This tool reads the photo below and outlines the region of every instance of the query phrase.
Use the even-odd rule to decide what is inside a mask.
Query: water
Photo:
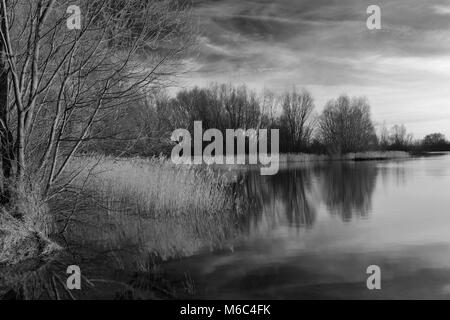
[[[382,299],[450,298],[450,155],[440,156],[388,162],[337,162],[329,164],[307,165],[287,168],[274,177],[261,177],[258,172],[251,173],[245,182],[245,191],[254,203],[252,213],[241,222],[239,236],[225,245],[223,250],[213,252],[205,250],[190,258],[169,262],[163,266],[168,274],[188,274],[195,284],[197,298],[318,299]],[[367,290],[367,269],[371,264],[381,267],[382,290]]]
[[[131,298],[151,299],[155,298],[266,299],[450,299],[450,153],[446,155],[397,161],[341,162],[300,164],[283,169],[277,176],[261,177],[258,170],[248,172],[237,190],[241,197],[250,200],[251,206],[236,225],[236,235],[223,244],[220,250],[212,250],[208,247],[192,256],[163,263],[156,268],[151,265],[135,264],[152,257],[125,233],[112,227],[120,241],[113,241],[108,237],[98,243],[95,239],[106,229],[104,224],[82,225],[79,238],[65,244],[66,250],[62,255],[45,264],[39,263],[0,270],[0,296],[36,299],[45,298],[69,298],[96,299]],[[69,293],[64,287],[67,265],[80,265],[83,275],[83,290]],[[381,268],[381,290],[367,290],[367,268],[374,264]],[[245,207],[238,201],[237,206]]]

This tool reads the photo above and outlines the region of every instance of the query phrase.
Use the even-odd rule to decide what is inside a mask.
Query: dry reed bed
[[[192,254],[203,246],[219,244],[234,233],[238,214],[235,210],[233,191],[226,177],[205,166],[198,167],[175,165],[164,159],[115,159],[107,157],[92,156],[78,159],[74,164],[74,168],[86,168],[85,173],[77,179],[80,185],[85,181],[87,172],[92,172],[85,191],[92,195],[87,205],[81,206],[83,212],[78,214],[77,220],[85,222],[72,224],[69,233],[81,243],[114,250],[118,252],[131,252],[134,256],[138,250],[142,256],[153,254],[164,259]],[[122,256],[119,263],[125,263]],[[133,258],[128,257],[127,260],[137,260]]]

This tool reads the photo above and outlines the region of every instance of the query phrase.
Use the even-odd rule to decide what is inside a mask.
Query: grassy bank
[[[33,185],[26,184],[22,185],[15,184],[10,190],[10,203],[0,207],[0,268],[6,266],[14,265],[32,259],[40,259],[53,254],[60,250],[59,246],[51,241],[49,237],[55,223],[47,205],[42,198],[38,188]]]
[[[1,210],[0,213],[0,266],[13,265],[24,261],[49,255],[60,250],[59,246],[50,241],[45,235],[28,226],[27,224],[13,218],[8,212]]]
[[[158,264],[165,260],[189,256],[203,248],[218,247],[236,235],[242,211],[235,195],[236,190],[229,173],[224,175],[205,166],[178,166],[165,159],[144,159],[134,158],[118,159],[95,155],[77,158],[66,173],[70,176],[74,173],[77,177],[65,192],[54,198],[49,203],[52,215],[56,217],[56,230],[62,233],[55,238],[65,249],[54,262],[46,263],[42,277],[50,277],[51,283],[61,274],[65,274],[65,267],[72,264],[79,265],[89,278],[89,282],[83,281],[83,294],[108,296],[125,288],[134,292],[140,292],[146,297],[169,297],[190,294],[194,289],[188,276],[184,279],[169,279],[159,272]],[[33,237],[37,234],[30,232],[24,224],[12,219],[5,220],[0,214],[0,264],[5,261],[9,264],[21,262],[25,256],[32,258],[47,252],[40,240]],[[13,270],[5,276],[6,269],[0,269],[5,281],[0,281],[0,291],[13,289],[14,294],[22,292],[24,287],[38,289],[28,275],[36,274],[34,267],[41,270],[41,264],[34,265],[19,275]],[[44,294],[50,296],[54,295],[53,289]],[[59,291],[64,293],[65,289],[60,286]]]

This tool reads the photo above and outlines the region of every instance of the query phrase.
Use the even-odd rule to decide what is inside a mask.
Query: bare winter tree
[[[281,118],[282,126],[287,130],[286,135],[290,141],[289,140],[290,151],[298,151],[308,146],[311,139],[313,128],[313,117],[312,117],[315,106],[312,96],[308,91],[304,90],[299,94],[295,90],[285,94],[282,99],[282,114]]]
[[[329,101],[324,110],[319,122],[319,135],[322,142],[327,146],[330,153],[335,154],[343,154],[351,152],[365,151],[376,145],[377,139],[374,127],[371,119],[370,110],[370,106],[365,98],[355,98],[351,99],[346,96],[342,96],[335,100]]]
[[[236,129],[241,128],[245,129],[252,128],[256,128],[259,122],[260,116],[260,109],[256,93],[249,89],[244,85],[236,87],[224,84],[216,88],[218,91],[218,99],[221,103],[225,111],[225,116],[228,128]]]
[[[279,100],[277,95],[272,91],[266,88],[262,91],[262,96],[260,102],[261,114],[260,127],[266,127],[270,128],[275,126],[278,115],[278,108]]]
[[[389,131],[387,128],[386,123],[383,123],[380,129],[379,138],[379,147],[383,150],[387,150],[389,147]]]
[[[406,128],[404,124],[400,125],[395,125],[391,128],[389,138],[390,146],[392,149],[399,150],[406,150],[411,146],[413,141],[413,137],[412,134],[408,133]]]
[[[164,86],[171,75],[180,70],[177,61],[193,40],[189,9],[182,1],[172,0],[145,1],[135,0],[78,0],[82,18],[81,29],[70,30],[67,25],[69,0],[1,0],[0,65],[0,125],[3,183],[2,204],[10,202],[9,188],[13,185],[26,185],[27,177],[31,177],[45,197],[64,189],[74,177],[74,173],[66,174],[72,159],[85,143],[105,138],[102,121],[123,106],[138,100],[148,91]]]

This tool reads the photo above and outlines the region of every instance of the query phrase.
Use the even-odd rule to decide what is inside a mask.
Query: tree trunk
[[[21,111],[22,112],[18,112],[17,132],[16,141],[16,157],[17,173],[16,175],[19,182],[23,182],[25,175],[25,141],[25,113]]]
[[[10,185],[9,180],[11,177],[12,172],[13,150],[13,137],[8,125],[8,102],[9,80],[7,59],[5,55],[5,48],[2,41],[0,41],[0,147],[2,166],[2,189],[0,195],[0,204],[5,205],[9,203],[10,199],[10,190],[9,192]],[[4,19],[1,19],[0,28],[5,31],[6,26]]]

